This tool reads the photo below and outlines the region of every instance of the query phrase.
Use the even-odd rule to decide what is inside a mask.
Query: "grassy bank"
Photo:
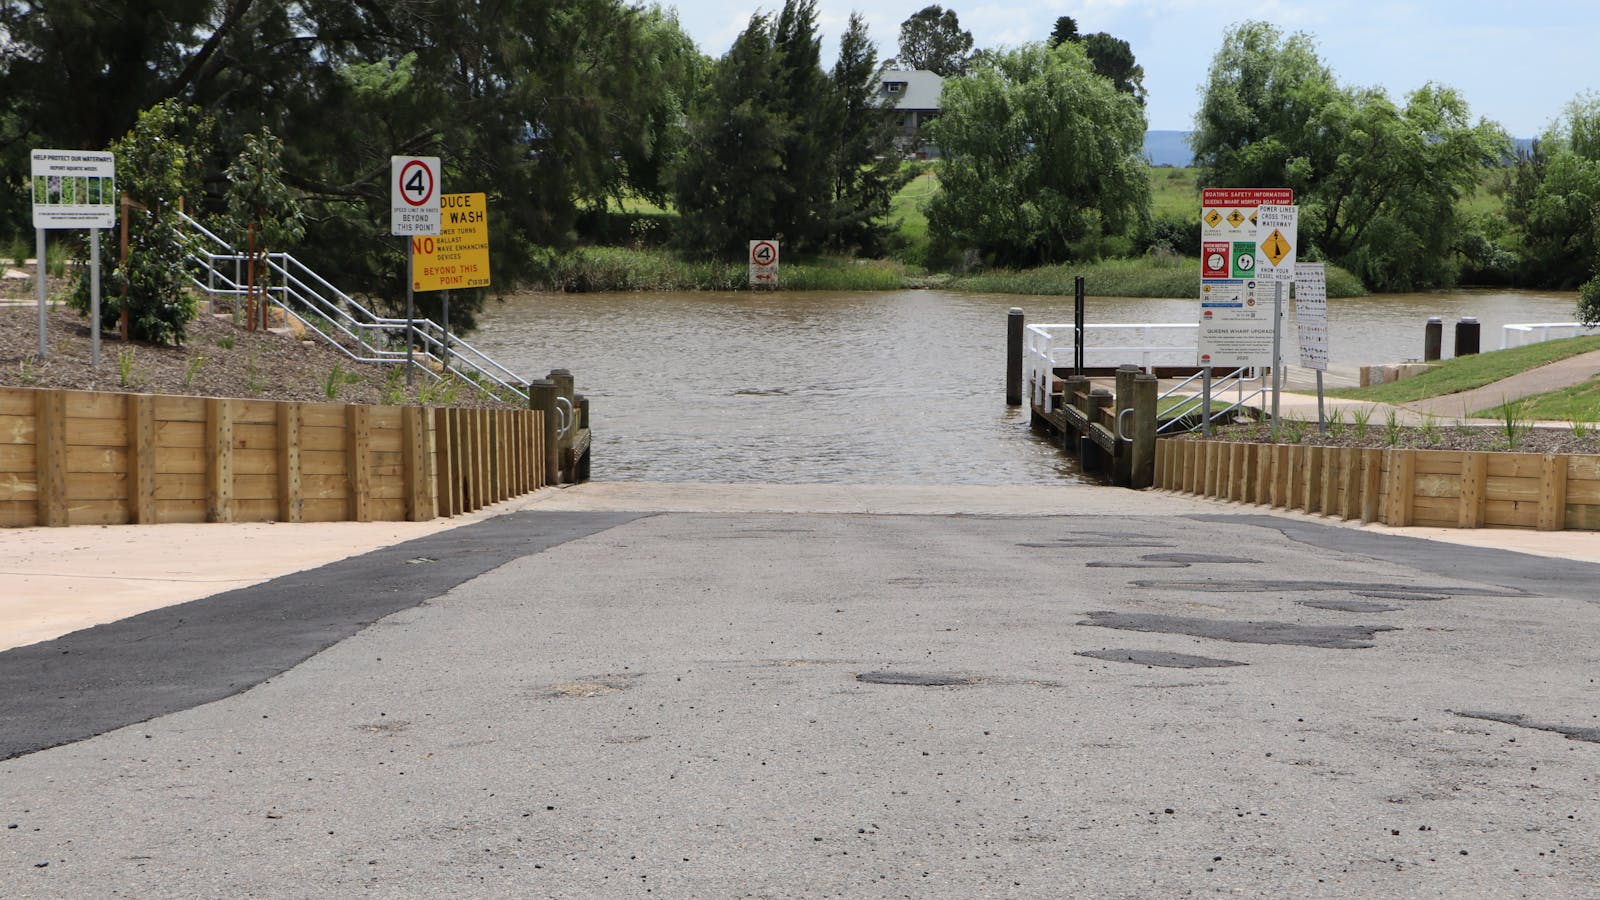
[[[1402,403],[1442,396],[1481,387],[1528,370],[1582,353],[1600,350],[1600,336],[1584,336],[1483,353],[1444,361],[1422,375],[1400,381],[1363,388],[1346,388],[1327,391],[1330,396],[1387,403]],[[1554,418],[1565,418],[1564,409]]]
[[[666,250],[590,247],[541,259],[544,273],[529,289],[558,292],[735,290],[747,287],[747,266],[742,261],[684,261]],[[783,290],[864,291],[900,289],[904,284],[904,267],[891,261],[860,260],[826,257],[806,257],[781,263],[780,278]]]
[[[1169,256],[1149,256],[1135,259],[1104,260],[1096,263],[1049,266],[1023,270],[996,270],[954,279],[948,284],[953,289],[981,292],[1047,295],[1067,295],[1073,292],[1075,275],[1085,275],[1087,293],[1098,296],[1180,298],[1198,296],[1200,263],[1197,259]],[[1331,264],[1327,266],[1329,297],[1363,296],[1367,293],[1354,276]]]

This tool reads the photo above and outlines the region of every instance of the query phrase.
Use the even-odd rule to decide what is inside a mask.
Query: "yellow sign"
[[[441,226],[438,237],[412,237],[412,260],[413,290],[420,292],[485,287],[490,286],[489,235],[486,218],[486,197],[484,193],[445,194],[440,197]]]
[[[1275,229],[1260,246],[1261,251],[1271,262],[1275,266],[1279,265],[1282,261],[1292,250],[1290,243],[1285,239],[1280,230]]]
[[[1227,220],[1231,226],[1237,229],[1245,219],[1243,215],[1239,210],[1235,209],[1229,213]]]
[[[1213,209],[1207,212],[1204,218],[1205,223],[1212,228],[1216,228],[1222,220],[1221,214],[1217,210]]]

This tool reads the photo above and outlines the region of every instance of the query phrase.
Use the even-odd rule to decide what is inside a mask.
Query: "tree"
[[[771,36],[771,19],[758,13],[714,67],[707,94],[691,114],[686,153],[676,175],[675,199],[683,220],[678,235],[686,248],[698,248],[706,254],[730,251],[753,234],[774,234],[776,226],[772,214],[783,169],[783,145],[787,124],[775,111],[772,92],[779,66]]]
[[[250,261],[249,284],[251,291],[263,293],[270,282],[270,270],[266,264],[269,250],[291,248],[297,245],[305,233],[301,199],[282,180],[282,141],[264,126],[258,133],[246,137],[244,147],[227,170],[226,217],[236,245],[254,253]],[[254,295],[248,299],[253,329],[257,320],[257,300]]]
[[[1146,121],[1138,102],[1095,74],[1081,47],[1068,41],[1052,49],[1037,43],[995,56],[993,64],[981,66],[965,78],[947,82],[942,115],[930,125],[930,134],[943,150],[942,188],[928,206],[930,232],[947,245],[976,250],[992,263],[1006,265],[1048,263],[1094,255],[1096,242],[1108,235],[1123,234],[1148,212],[1149,188],[1142,148]]]
[[[126,313],[130,338],[161,344],[182,344],[188,324],[198,312],[197,300],[188,289],[186,270],[193,237],[180,221],[182,198],[198,193],[199,167],[209,148],[211,124],[200,110],[168,100],[140,114],[132,131],[110,146],[117,159],[117,186],[137,203],[128,210],[127,258],[118,260],[114,232],[102,233],[102,266],[111,268],[101,309],[101,325],[111,328]],[[85,267],[71,302],[84,315],[89,314],[89,273]]]
[[[1069,16],[1061,16],[1056,21],[1048,41],[1048,46],[1055,47],[1067,42],[1077,43],[1082,45],[1096,73],[1111,80],[1118,90],[1131,94],[1143,105],[1147,99],[1143,83],[1143,68],[1138,65],[1128,42],[1104,32],[1082,35],[1075,20]]]
[[[1096,73],[1110,80],[1118,90],[1131,95],[1143,106],[1146,101],[1146,93],[1143,83],[1143,69],[1137,62],[1128,42],[1098,31],[1083,38],[1084,49]]]
[[[961,29],[955,10],[946,10],[938,5],[930,5],[911,15],[901,24],[899,42],[899,64],[905,67],[932,71],[944,77],[950,77],[964,74],[973,45],[973,35],[969,32]]]
[[[1506,217],[1519,234],[1524,278],[1532,283],[1570,290],[1595,274],[1600,258],[1600,159],[1600,142],[1596,136],[1600,123],[1600,95],[1583,94],[1568,104],[1562,115],[1515,165],[1505,201]]]
[[[1510,144],[1500,128],[1481,119],[1473,123],[1465,100],[1449,88],[1429,84],[1411,93],[1398,108],[1381,89],[1341,89],[1305,34],[1283,36],[1270,23],[1247,22],[1229,31],[1212,63],[1191,142],[1206,185],[1221,187],[1290,187],[1300,206],[1301,252],[1308,256],[1323,255],[1355,271],[1368,287],[1380,290],[1407,290],[1450,283],[1455,277],[1462,224],[1456,213],[1456,200],[1477,185],[1484,167],[1504,157]]]
[[[834,131],[832,201],[825,228],[827,244],[836,249],[874,254],[880,251],[888,226],[879,223],[888,212],[890,197],[901,184],[899,159],[892,151],[894,136],[893,124],[876,90],[877,50],[868,37],[866,22],[859,14],[852,14],[845,34],[841,38],[838,56],[830,79],[839,107],[838,127]]]
[[[1053,48],[1065,42],[1079,42],[1081,38],[1075,18],[1069,16],[1059,16],[1055,22],[1047,45]]]

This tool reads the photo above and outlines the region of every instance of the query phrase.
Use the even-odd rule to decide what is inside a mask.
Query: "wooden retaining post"
[[[303,522],[304,506],[301,454],[301,411],[298,403],[285,402],[278,405],[277,442],[277,470],[278,516],[280,521],[294,523]]]
[[[37,520],[39,525],[54,527],[68,525],[66,473],[66,400],[64,391],[44,390],[36,393],[34,399],[35,436],[37,476]]]
[[[346,469],[348,484],[348,516],[351,521],[363,522],[370,521],[370,434],[369,407],[353,404],[346,407],[345,427]]]
[[[130,523],[151,524],[156,523],[155,498],[156,446],[154,412],[154,399],[150,394],[128,395],[127,404],[128,454],[128,508]]]
[[[1363,524],[1378,521],[1381,515],[1380,496],[1382,488],[1382,467],[1383,451],[1375,449],[1361,450],[1362,485],[1361,520]]]
[[[1385,452],[1388,458],[1387,505],[1385,523],[1392,526],[1406,526],[1411,524],[1413,512],[1413,499],[1415,468],[1415,455],[1413,451],[1393,449]]]
[[[208,458],[206,472],[207,521],[218,523],[231,522],[234,481],[233,462],[233,413],[231,401],[223,399],[207,399],[206,404],[206,449]]]
[[[1565,457],[1546,453],[1541,459],[1540,480],[1540,494],[1537,523],[1537,529],[1543,531],[1563,530],[1565,526],[1565,510],[1567,498],[1567,483],[1568,469]]]
[[[1458,525],[1463,528],[1482,528],[1485,522],[1485,509],[1488,454],[1479,452],[1465,452],[1462,457],[1458,514]]]
[[[536,379],[528,383],[529,408],[543,414],[543,425],[541,437],[543,452],[542,464],[542,485],[554,485],[559,483],[559,449],[557,442],[558,413],[556,400],[558,388],[552,379]]]

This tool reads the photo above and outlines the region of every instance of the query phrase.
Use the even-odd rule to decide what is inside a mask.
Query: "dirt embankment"
[[[252,331],[235,323],[230,314],[211,315],[202,301],[201,314],[188,327],[184,345],[173,347],[121,341],[114,329],[102,332],[99,366],[91,366],[90,322],[63,304],[53,303],[48,308],[46,337],[47,357],[39,358],[38,319],[32,267],[11,271],[0,283],[0,386],[303,401],[330,401],[370,404],[419,402],[418,392],[433,379],[419,378],[415,390],[406,390],[403,367],[357,362],[320,339],[302,340],[287,331]],[[500,405],[463,385],[451,396],[434,388],[421,399],[441,406]],[[47,285],[51,297],[61,297],[70,287],[66,279],[51,279]]]

